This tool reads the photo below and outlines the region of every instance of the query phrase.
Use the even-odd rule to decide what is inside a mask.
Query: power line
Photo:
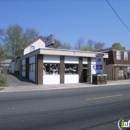
[[[127,26],[122,20],[116,12],[112,6],[109,2],[110,1],[106,0],[109,5],[114,12],[121,22],[128,30],[129,32],[130,30]]]

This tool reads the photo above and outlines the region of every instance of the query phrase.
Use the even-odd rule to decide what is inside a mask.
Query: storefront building
[[[42,85],[49,84],[59,84],[78,83],[87,82],[92,83],[92,75],[97,73],[96,72],[96,54],[100,53],[98,52],[85,52],[72,50],[56,49],[45,47],[44,39],[40,37],[33,42],[22,50],[21,52],[23,52],[18,56],[21,58],[17,59],[20,63],[20,69],[19,71],[22,76],[27,78],[33,81],[34,83],[39,84],[44,84]],[[109,57],[107,53],[102,53],[104,54],[103,58],[105,59]],[[38,46],[40,47],[35,47]]]
[[[87,82],[91,83],[92,81],[92,74],[96,74],[96,72],[95,67],[96,63],[95,59],[96,53],[88,52],[74,51],[62,50],[43,48],[45,49],[39,49],[32,52],[28,54],[23,56],[21,59],[22,66],[21,67],[21,74],[22,76],[27,78],[38,84],[59,84],[76,83]],[[105,53],[104,58],[106,58],[109,56],[106,54]]]

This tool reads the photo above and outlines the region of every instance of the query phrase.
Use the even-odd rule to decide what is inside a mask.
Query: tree
[[[69,44],[67,43],[61,43],[59,40],[55,39],[55,43],[51,46],[54,48],[59,49],[71,49],[73,47]]]
[[[0,43],[3,42],[4,30],[0,28]]]
[[[112,44],[112,48],[115,49],[121,50],[125,50],[127,49],[120,44],[121,43],[116,42]]]
[[[80,50],[83,46],[85,39],[83,37],[78,39],[76,44],[75,47],[76,50]]]
[[[97,51],[95,49],[88,45],[87,46],[80,49],[82,51]]]
[[[9,26],[6,31],[5,33],[6,35],[4,40],[6,45],[6,48],[9,54],[13,56],[14,59],[15,57],[15,53],[20,49],[22,45],[22,40],[23,30],[19,25],[15,25],[13,26]]]
[[[16,52],[20,50],[22,48],[28,44],[38,36],[38,32],[34,29],[27,29],[25,32],[22,27],[21,27],[17,24],[16,24],[12,26],[9,26],[5,32],[4,44],[6,45],[6,50],[8,53],[8,55],[12,56],[13,59],[17,57],[15,55],[16,53]]]
[[[51,46],[54,48],[59,49],[62,45],[62,44],[59,40],[55,39],[55,43]]]
[[[90,39],[89,41],[88,39],[86,46],[82,47],[81,50],[84,51],[96,51],[104,49],[105,43],[100,42],[96,42],[96,41]]]
[[[39,34],[35,29],[26,29],[26,30],[23,35],[23,45],[25,46],[35,39],[35,37],[36,39]]]
[[[67,43],[63,43],[60,48],[61,49],[67,49],[69,50],[73,47],[71,45]]]
[[[3,38],[4,34],[4,30],[0,28],[0,60],[3,60],[3,58],[5,51],[3,43],[4,42]]]
[[[4,53],[4,49],[2,44],[0,44],[0,59]]]

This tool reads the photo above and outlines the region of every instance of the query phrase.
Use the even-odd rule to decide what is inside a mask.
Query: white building
[[[19,50],[18,58],[14,61],[13,61],[11,65],[12,73],[16,71],[19,71],[22,76],[27,78],[33,81],[34,83],[39,84],[65,84],[69,83],[92,82],[92,74],[96,74],[96,69],[95,71],[96,63],[96,54],[100,53],[98,52],[86,52],[71,50],[58,49],[48,48],[46,47],[45,40],[43,37],[39,37],[31,43],[20,51]],[[102,53],[104,54],[103,58],[108,58],[108,54],[106,53]]]

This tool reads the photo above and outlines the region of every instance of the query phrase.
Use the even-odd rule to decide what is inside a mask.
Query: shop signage
[[[99,74],[103,74],[103,54],[97,54],[96,57],[96,73]]]
[[[55,43],[55,39],[53,34],[50,35],[46,37],[45,36],[45,41],[46,47],[50,45],[53,45]]]

